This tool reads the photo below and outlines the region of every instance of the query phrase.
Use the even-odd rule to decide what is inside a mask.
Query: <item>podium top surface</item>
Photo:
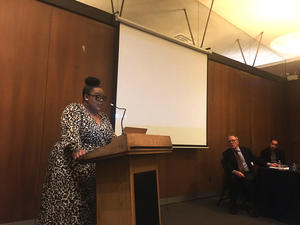
[[[96,161],[104,159],[111,158],[119,157],[127,155],[154,154],[159,154],[168,153],[172,152],[173,148],[170,137],[168,136],[154,135],[150,135],[139,133],[127,133],[127,134],[119,136],[113,139],[110,144],[99,148],[87,154],[84,159],[86,161]]]

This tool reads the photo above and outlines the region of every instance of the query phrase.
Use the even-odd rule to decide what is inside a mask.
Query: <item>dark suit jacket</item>
[[[235,151],[234,150],[230,148],[223,152],[223,159],[222,161],[226,174],[230,176],[231,175],[233,170],[238,170],[238,166],[236,158],[233,151]],[[252,164],[256,163],[260,165],[264,165],[265,164],[255,157],[253,155],[249,148],[243,147],[240,146],[241,153],[243,154],[246,163],[247,163],[249,170],[249,172],[254,172],[254,167]]]
[[[271,150],[269,147],[267,148],[262,151],[261,151],[260,155],[261,161],[262,159],[265,163],[270,162],[271,162]],[[279,160],[283,163],[285,163],[285,157],[284,152],[279,150],[280,149],[275,149],[277,150],[274,150],[276,154],[276,158],[277,162]]]

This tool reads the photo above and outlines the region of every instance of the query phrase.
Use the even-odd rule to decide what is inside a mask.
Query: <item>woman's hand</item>
[[[83,149],[80,149],[82,150],[73,153],[73,158],[76,159],[83,158],[87,153],[87,151]]]

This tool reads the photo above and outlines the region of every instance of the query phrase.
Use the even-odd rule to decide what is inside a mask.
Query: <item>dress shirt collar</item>
[[[239,149],[239,145],[236,149],[231,149],[235,152],[241,152],[240,147]]]

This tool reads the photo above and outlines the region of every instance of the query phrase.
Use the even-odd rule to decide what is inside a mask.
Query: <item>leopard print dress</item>
[[[95,149],[108,144],[115,135],[108,117],[103,113],[98,113],[102,125],[98,125],[90,115],[84,105],[76,103],[72,103],[64,109],[61,119],[62,133],[61,140],[54,145],[49,158],[48,167],[45,181],[43,185],[40,214],[38,224],[43,225],[52,225],[56,224],[63,225],[92,225],[96,224],[96,190],[95,163],[82,163],[72,158],[72,153],[81,149],[92,151]]]

